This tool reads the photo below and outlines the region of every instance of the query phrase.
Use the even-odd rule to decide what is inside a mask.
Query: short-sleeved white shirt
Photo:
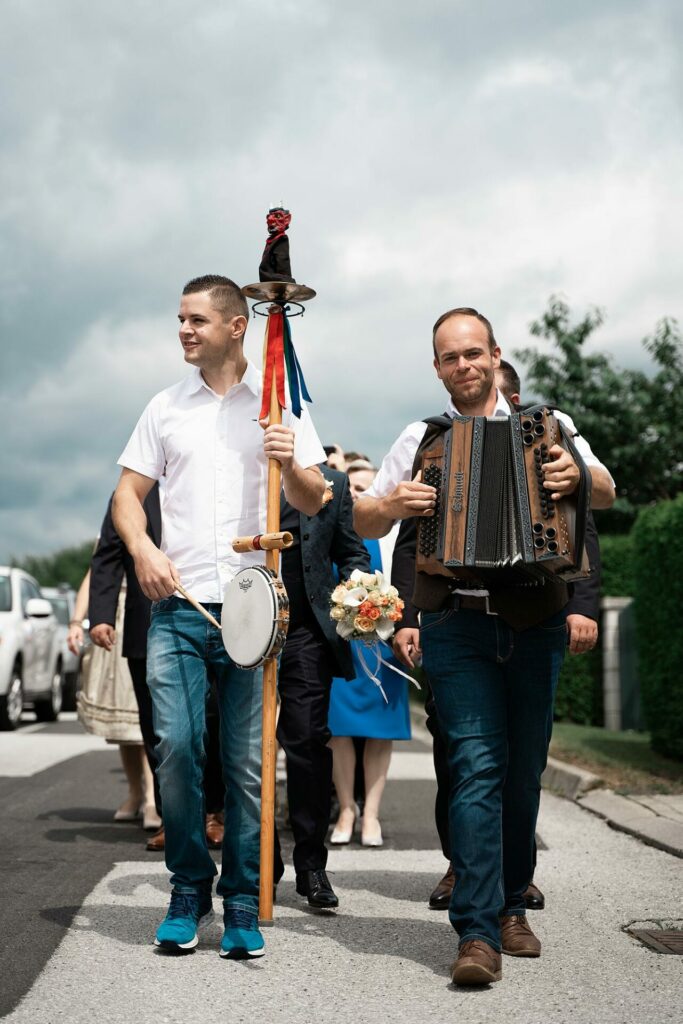
[[[264,532],[266,525],[267,460],[263,450],[263,429],[258,422],[262,393],[262,375],[250,361],[242,379],[221,397],[210,389],[197,367],[181,382],[155,395],[144,411],[117,464],[161,482],[162,549],[176,566],[183,586],[201,602],[221,602],[224,587],[240,568],[265,562],[264,552],[234,553],[232,539]],[[287,407],[283,412],[283,424],[295,430],[295,460],[305,468],[325,461],[325,454],[306,407],[298,420]]]
[[[423,421],[417,421],[408,425],[399,436],[384,459],[379,471],[370,487],[364,492],[363,496],[381,498],[389,495],[400,482],[411,479],[412,467],[418,447],[427,429],[427,424]],[[601,462],[593,453],[588,442],[579,434],[571,417],[557,410],[553,410],[556,418],[564,423],[573,437],[574,444],[587,466],[598,466],[607,471]],[[503,394],[497,390],[494,416],[509,416],[511,409]],[[459,413],[450,397],[446,414],[452,417]]]

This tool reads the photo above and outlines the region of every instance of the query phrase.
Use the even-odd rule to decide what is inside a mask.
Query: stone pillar
[[[603,683],[604,725],[606,730],[617,731],[622,730],[622,697],[619,620],[622,613],[632,602],[631,597],[604,597],[601,602],[602,616]]]

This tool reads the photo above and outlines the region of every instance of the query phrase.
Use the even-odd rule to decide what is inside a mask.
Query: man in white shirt
[[[549,582],[542,588],[493,587],[490,596],[485,590],[450,589],[446,578],[417,573],[414,605],[422,609],[420,629],[399,629],[393,642],[397,654],[410,666],[420,654],[432,689],[440,724],[447,741],[451,783],[449,814],[455,882],[449,914],[461,942],[451,973],[454,983],[465,985],[487,984],[502,978],[501,950],[509,955],[538,957],[541,944],[528,926],[523,895],[533,874],[533,847],[542,772],[546,762],[555,689],[566,646],[566,586]],[[440,316],[433,329],[434,367],[449,394],[448,415],[509,416],[511,408],[496,388],[494,375],[501,356],[489,321],[473,308],[458,308]],[[433,515],[437,491],[414,477],[413,466],[428,425],[420,421],[410,424],[394,443],[372,485],[354,505],[354,525],[362,537],[383,537],[397,519]],[[562,447],[553,446],[543,471],[551,502],[574,492],[580,477],[579,467]],[[614,499],[614,481],[583,438],[574,437],[575,444],[592,477],[592,507],[609,507]],[[575,432],[568,416],[555,412]]]
[[[156,933],[155,944],[175,952],[196,947],[198,927],[212,917],[212,884],[216,869],[206,845],[202,782],[208,665],[216,678],[221,724],[221,753],[226,793],[222,869],[216,892],[223,898],[225,930],[220,951],[225,958],[261,957],[266,949],[257,924],[259,868],[262,672],[238,669],[227,655],[220,634],[186,601],[174,595],[179,583],[219,619],[224,586],[241,567],[263,561],[262,553],[236,554],[230,543],[235,536],[261,534],[265,529],[267,464],[269,457],[280,461],[286,499],[298,510],[313,516],[321,507],[325,480],[316,465],[324,460],[324,452],[306,409],[298,420],[285,409],[282,425],[260,426],[262,376],[243,354],[243,342],[250,312],[239,288],[229,278],[209,275],[189,281],[182,293],[179,315],[179,337],[192,373],[180,383],[156,395],[146,407],[118,463],[123,467],[113,504],[115,525],[134,560],[136,575],[145,594],[154,602],[148,641],[148,672],[159,744],[156,751],[164,814],[167,862],[173,887],[169,912]],[[160,549],[148,538],[142,502],[156,480],[162,480],[162,540]]]

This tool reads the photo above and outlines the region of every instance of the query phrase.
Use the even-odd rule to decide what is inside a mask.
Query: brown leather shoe
[[[510,915],[501,917],[501,937],[502,951],[508,955],[524,957],[539,957],[541,952],[541,942],[535,935],[529,925],[525,915]]]
[[[206,819],[205,826],[207,845],[211,848],[217,849],[222,847],[224,832],[224,816],[222,812],[207,814]]]
[[[450,901],[455,882],[455,877],[452,866],[450,864],[447,872],[438,883],[430,895],[429,900],[429,908],[436,910],[447,910],[449,906]]]
[[[154,852],[164,851],[165,847],[165,834],[163,825],[149,839],[146,844],[146,850]]]
[[[451,981],[457,985],[483,985],[502,980],[502,958],[500,953],[493,949],[490,945],[478,939],[464,941],[459,949],[458,957],[451,969]]]
[[[527,888],[524,894],[525,905],[527,909],[538,910],[543,910],[545,905],[545,899],[544,895],[538,887],[532,881]]]

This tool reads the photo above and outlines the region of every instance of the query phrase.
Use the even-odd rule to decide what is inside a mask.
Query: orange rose
[[[380,608],[371,606],[367,613],[367,617],[374,621],[380,617],[382,613]]]
[[[374,624],[373,620],[366,616],[359,615],[354,618],[354,626],[356,630],[361,633],[369,633],[374,631]]]

